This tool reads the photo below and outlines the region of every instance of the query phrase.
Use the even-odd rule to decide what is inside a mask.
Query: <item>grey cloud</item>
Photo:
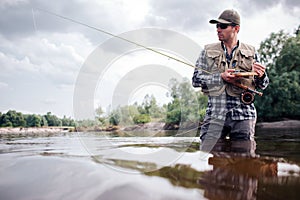
[[[96,43],[109,37],[98,32],[82,26],[48,14],[36,9],[42,8],[93,26],[98,27],[116,34],[129,30],[123,27],[130,27],[130,22],[124,22],[122,16],[127,13],[122,13],[122,6],[115,2],[104,3],[93,1],[77,1],[73,0],[69,1],[51,0],[53,1],[29,0],[27,1],[20,1],[20,3],[0,4],[0,10],[1,14],[0,23],[0,33],[8,38],[25,36],[30,34],[34,34],[35,30],[34,23],[36,23],[37,31],[46,32],[79,32],[84,34]],[[164,28],[178,28],[186,30],[193,30],[205,29],[209,26],[208,21],[210,18],[218,16],[222,10],[228,8],[228,2],[220,1],[217,3],[210,0],[189,0],[185,1],[179,0],[166,0],[162,1],[150,0],[149,3],[151,8],[149,13],[145,13],[146,15],[143,26],[158,26]],[[263,10],[271,7],[279,3],[288,11],[296,7],[300,8],[300,2],[297,0],[246,0],[236,2],[235,8],[239,10],[243,17],[248,17]],[[32,13],[32,8],[34,11],[34,16]]]
[[[238,5],[242,12],[242,14],[244,17],[248,17],[263,11],[264,10],[270,8],[279,4],[281,4],[286,11],[288,13],[289,13],[291,9],[296,7],[299,8],[300,8],[300,4],[299,0],[263,0],[265,1],[257,0],[248,0],[244,1],[239,1]]]
[[[151,1],[151,12],[146,19],[146,23],[149,23],[150,25],[172,27],[180,27],[183,29],[187,29],[192,30],[199,29],[199,27],[204,27],[208,26],[208,21],[210,17],[214,15],[214,10],[217,8],[210,5],[213,3],[210,1],[188,0],[190,1],[179,1],[165,0],[163,1]]]
[[[287,6],[290,7],[300,7],[300,3],[299,0],[286,0],[284,1]]]
[[[11,37],[16,35],[16,33],[19,35],[25,35],[30,33],[34,30],[32,21],[31,10],[28,6],[29,5],[17,4],[19,5],[3,6],[0,9],[1,9],[0,28],[1,34],[7,37]]]
[[[153,0],[149,2],[152,9],[145,19],[145,23],[151,26],[161,26],[167,28],[171,28],[175,27],[180,28],[184,30],[194,30],[205,29],[209,26],[208,21],[212,18],[218,17],[221,12],[226,9],[231,8],[238,10],[242,16],[242,18],[247,17],[251,17],[252,15],[256,15],[266,9],[271,8],[279,4],[279,2],[288,13],[291,8],[300,7],[300,2],[297,0],[252,0],[238,1],[234,4],[230,5],[228,2],[222,1],[215,2],[207,0],[197,0],[177,1],[171,0],[157,1]]]
[[[52,4],[46,5],[46,1],[36,1],[34,0],[29,2],[25,1],[20,3],[2,5],[0,9],[2,15],[0,19],[1,34],[9,38],[20,37],[25,36],[31,34],[35,32],[34,21],[38,27],[41,31],[50,30],[54,28],[54,26],[56,30],[64,30],[68,25],[57,23],[57,19],[51,18],[45,14],[41,15],[35,8],[43,8],[43,7],[51,9]],[[60,7],[56,2],[57,7]],[[44,23],[39,23],[42,21]]]
[[[43,9],[90,25],[97,27],[101,27],[104,29],[113,31],[117,29],[117,24],[112,23],[110,19],[111,15],[108,10],[101,7],[101,5],[96,5],[91,2],[65,1],[55,0],[51,1],[30,0],[32,1],[15,4],[8,4],[0,6],[1,17],[0,20],[0,33],[7,38],[14,39],[20,37],[25,37],[29,35],[35,34],[36,31],[41,32],[78,32],[85,35],[95,42],[99,41],[100,39],[107,38],[107,36],[103,35],[96,31],[94,31],[89,28],[83,26],[47,13],[38,9]]]

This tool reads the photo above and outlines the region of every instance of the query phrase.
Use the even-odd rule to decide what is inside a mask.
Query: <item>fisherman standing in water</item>
[[[254,141],[255,126],[257,117],[255,107],[253,103],[253,91],[256,92],[255,88],[265,89],[269,83],[269,80],[264,66],[259,63],[257,54],[254,47],[239,41],[237,36],[240,29],[240,15],[234,10],[226,10],[221,13],[218,19],[213,19],[208,22],[216,25],[217,34],[220,42],[206,45],[204,49],[201,53],[196,63],[196,66],[192,80],[194,87],[201,87],[203,93],[208,96],[208,105],[205,118],[200,133],[201,145],[201,149],[205,151],[210,151],[216,143],[225,139],[229,139],[232,141]]]

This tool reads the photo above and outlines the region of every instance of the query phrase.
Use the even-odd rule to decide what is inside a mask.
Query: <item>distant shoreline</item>
[[[61,133],[72,132],[76,132],[76,128],[74,127],[32,127],[24,128],[16,127],[18,128],[7,127],[4,127],[0,128],[0,136],[11,135],[27,136],[42,135],[47,135],[47,136]],[[256,132],[260,133],[266,133],[273,130],[280,131],[299,130],[300,132],[300,120],[282,120],[284,121],[268,122],[261,122],[257,123],[256,128]],[[163,130],[162,123],[155,125],[155,123],[149,123],[149,125],[146,125],[148,124],[138,126],[138,125],[132,127],[116,128],[112,129],[111,131],[125,131],[148,130],[153,130],[154,131]],[[110,131],[110,130],[109,129],[105,131]]]
[[[67,132],[74,132],[76,128],[72,127],[13,127],[1,127],[0,130],[0,135],[14,135],[25,136],[44,135],[50,135]]]

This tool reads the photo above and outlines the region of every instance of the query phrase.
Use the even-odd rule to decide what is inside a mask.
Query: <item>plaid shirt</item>
[[[208,103],[206,112],[206,116],[224,120],[229,117],[233,120],[244,120],[256,118],[256,110],[254,104],[247,105],[241,102],[240,97],[236,97],[230,96],[225,91],[219,96],[208,96]],[[205,59],[206,52],[203,50],[200,55],[196,63],[196,66],[192,80],[193,86],[196,87],[206,87],[209,85],[217,85],[224,84],[223,80],[220,73],[209,74],[205,72],[210,70],[206,64]],[[266,72],[262,78],[255,78],[255,82],[256,86],[262,89],[265,89],[269,83],[269,79]],[[230,55],[228,55],[226,49],[223,44],[224,53],[226,56],[227,62],[230,62],[234,54],[237,47],[235,47]],[[258,61],[256,52],[256,60]],[[202,71],[202,69],[206,71]]]

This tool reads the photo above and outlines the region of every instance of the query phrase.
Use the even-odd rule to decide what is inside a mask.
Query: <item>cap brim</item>
[[[214,24],[220,23],[225,24],[231,24],[231,22],[221,19],[216,19],[218,20],[213,19],[209,21],[209,23]]]

